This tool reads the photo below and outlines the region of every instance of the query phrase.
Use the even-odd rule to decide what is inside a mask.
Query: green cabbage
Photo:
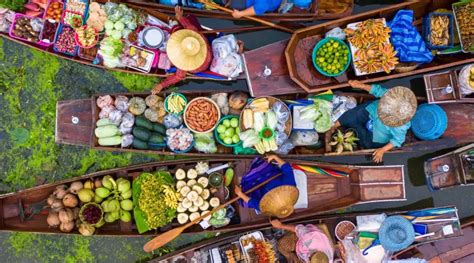
[[[303,107],[300,111],[300,118],[304,120],[309,120],[315,122],[315,130],[319,133],[323,133],[327,131],[331,128],[332,124],[331,118],[332,110],[332,103],[328,101],[319,99],[313,99],[314,104]]]
[[[253,116],[254,124],[254,128],[257,133],[261,131],[265,126],[266,122],[265,120],[265,116],[263,112],[254,112]]]

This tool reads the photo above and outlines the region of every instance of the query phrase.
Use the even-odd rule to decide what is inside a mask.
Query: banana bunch
[[[175,192],[173,188],[171,186],[167,185],[162,185],[163,191],[163,192],[165,196],[164,200],[165,204],[171,208],[176,209],[178,206],[178,202],[181,196],[180,193]]]
[[[266,112],[269,110],[270,104],[269,100],[266,98],[260,98],[252,101],[250,105],[251,109],[255,112]]]
[[[256,150],[260,153],[258,154],[263,154],[267,152],[274,151],[275,151],[279,148],[278,147],[274,138],[273,138],[269,140],[262,140],[258,143],[255,146]]]
[[[179,113],[185,109],[186,103],[184,99],[180,96],[175,94],[171,94],[168,98],[167,103],[168,110],[172,113]]]

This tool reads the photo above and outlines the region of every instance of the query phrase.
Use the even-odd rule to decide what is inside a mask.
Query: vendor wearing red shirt
[[[180,6],[175,6],[176,18],[183,28],[172,33],[167,43],[166,49],[167,55],[170,61],[177,69],[176,73],[168,77],[163,81],[155,86],[151,94],[157,94],[163,89],[179,82],[185,78],[187,73],[196,73],[204,71],[208,69],[212,61],[212,52],[211,47],[206,37],[200,33],[198,28],[186,18],[183,16],[183,12]]]

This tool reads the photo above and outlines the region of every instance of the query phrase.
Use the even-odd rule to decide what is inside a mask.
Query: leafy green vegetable
[[[320,99],[313,99],[314,104],[303,107],[300,111],[301,115],[300,116],[301,119],[306,120],[315,121],[315,130],[319,133],[323,133],[329,130],[332,124],[331,119],[332,107],[332,103],[328,101]]]
[[[6,8],[11,10],[19,12],[19,11],[23,11],[24,7],[22,7],[26,4],[27,0],[0,0],[0,7]]]

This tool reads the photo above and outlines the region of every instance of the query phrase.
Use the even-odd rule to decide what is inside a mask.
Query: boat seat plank
[[[379,200],[404,199],[404,192],[403,185],[398,185],[392,184],[394,185],[360,185],[360,196],[362,201],[365,202],[374,201]]]
[[[360,183],[382,183],[380,182],[387,183],[403,183],[403,169],[395,169],[391,167],[379,167],[375,168],[371,167],[372,168],[363,168],[359,169],[359,177]]]
[[[56,124],[55,139],[56,143],[61,143],[77,145],[90,145],[91,135],[90,133],[94,125],[92,119],[92,107],[90,99],[81,100],[61,101],[57,103],[56,112],[57,115],[56,120]],[[79,123],[75,124],[71,122],[73,117],[77,117],[79,119]]]
[[[457,142],[458,144],[467,143],[474,141],[474,133],[472,132],[474,129],[474,113],[471,105],[467,104],[445,104],[440,106],[446,111],[448,120],[448,127],[442,137],[451,137],[458,138]]]
[[[267,94],[275,95],[302,92],[304,91],[295,83],[291,80],[286,63],[285,58],[282,54],[284,53],[288,40],[283,40],[257,49],[245,52],[243,56],[246,63],[247,81],[251,95],[257,97]],[[263,75],[266,66],[271,70],[271,75],[267,77]],[[247,63],[251,61],[253,63]]]

